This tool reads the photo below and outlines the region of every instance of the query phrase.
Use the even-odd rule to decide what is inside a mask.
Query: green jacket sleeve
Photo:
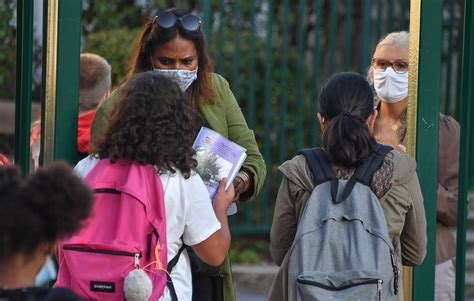
[[[251,173],[253,177],[253,187],[246,193],[240,196],[240,201],[248,201],[253,199],[260,191],[264,182],[266,174],[266,166],[257,144],[254,133],[248,126],[240,108],[226,80],[219,75],[213,73],[213,82],[215,90],[217,94],[217,98],[214,103],[203,101],[200,104],[200,109],[206,120],[213,129],[246,149],[247,157],[242,168]]]
[[[91,129],[91,145],[97,146],[100,139],[107,126],[107,122],[112,111],[114,105],[117,99],[116,94],[117,96],[117,89],[111,93],[111,94],[107,99],[102,102],[96,111],[95,115]]]

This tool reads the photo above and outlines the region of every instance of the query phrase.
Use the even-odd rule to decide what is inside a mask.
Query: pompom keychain
[[[124,280],[124,291],[125,297],[127,301],[148,301],[152,293],[153,287],[152,282],[146,272],[142,269],[134,269],[127,274]]]
[[[156,265],[155,269],[160,270],[165,272],[169,275],[166,269],[164,269],[162,264],[159,258],[160,247],[159,242],[155,248],[155,255],[156,261],[150,263],[141,269],[138,266],[127,274],[124,280],[124,291],[125,297],[127,301],[148,301],[152,293],[153,289],[153,285],[151,280],[145,270],[149,265],[154,264]]]

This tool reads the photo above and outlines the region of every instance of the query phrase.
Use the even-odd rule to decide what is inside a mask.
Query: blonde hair
[[[374,52],[381,47],[387,45],[396,45],[401,46],[407,50],[408,52],[409,48],[409,33],[406,31],[400,31],[398,32],[392,32],[384,36],[378,43],[374,51]],[[367,75],[367,79],[370,85],[373,86],[373,68],[370,64]]]
[[[102,57],[92,53],[82,53],[80,56],[80,91],[79,108],[82,113],[89,110],[95,109],[103,98],[107,91],[109,91],[111,87],[111,65]]]

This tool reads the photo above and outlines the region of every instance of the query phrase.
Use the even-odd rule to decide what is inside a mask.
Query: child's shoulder
[[[175,169],[174,173],[167,171],[164,173],[160,174],[161,181],[165,187],[175,187],[180,189],[180,192],[187,194],[194,194],[204,192],[208,193],[203,181],[197,172],[191,171],[189,177],[185,177],[181,171]]]

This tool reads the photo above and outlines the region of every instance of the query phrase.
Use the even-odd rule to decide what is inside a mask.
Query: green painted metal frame
[[[348,71],[352,70],[352,55],[353,49],[352,45],[353,37],[353,8],[354,0],[346,0],[345,7],[346,13],[345,11],[344,32],[344,40],[346,41],[347,45],[344,46],[344,69]]]
[[[329,51],[329,60],[328,73],[333,74],[336,69],[336,62],[338,29],[338,19],[337,21],[338,13],[338,1],[330,1],[328,5],[329,5],[329,17],[328,15],[329,31],[328,43]]]
[[[256,100],[255,102],[256,94],[256,88],[257,68],[256,63],[257,59],[256,32],[256,6],[252,4],[250,15],[251,28],[250,57],[250,76],[248,84],[247,105],[247,117],[246,119],[249,127],[253,129],[256,125]],[[245,224],[253,224],[252,219],[254,215],[254,209],[249,206],[244,207]],[[262,207],[262,217],[268,216],[268,200],[263,200],[264,204]],[[262,218],[261,220],[268,223]]]
[[[17,1],[17,35],[16,40],[17,46],[16,83],[15,123],[15,143],[14,162],[20,166],[24,174],[28,174],[29,170],[30,154],[30,133],[31,113],[32,91],[32,76],[33,54],[33,46],[34,0]]]
[[[303,148],[303,105],[305,102],[303,88],[304,90],[305,64],[305,24],[306,20],[305,15],[305,0],[298,0],[298,15],[300,16],[298,19],[298,26],[297,33],[298,31],[297,47],[298,59],[296,77],[297,75],[296,84],[296,108],[295,115],[298,116],[295,121],[295,142],[292,151],[296,153]]]
[[[441,73],[442,20],[442,0],[420,0],[421,6],[419,21],[419,37],[420,41],[419,48],[418,99],[417,107],[416,154],[418,169],[418,174],[424,198],[425,209],[428,226],[427,233],[428,237],[427,254],[423,264],[413,270],[413,300],[434,300],[434,294],[436,235],[437,176],[439,108]]]
[[[363,18],[362,24],[363,38],[361,42],[361,58],[359,72],[362,74],[364,74],[370,64],[371,59],[371,55],[372,49],[369,48],[370,46],[371,26],[370,19],[372,8],[372,0],[363,0],[363,15],[362,20]]]
[[[59,6],[57,73],[58,79],[63,78],[68,78],[68,81],[58,80],[57,86],[56,123],[61,126],[56,127],[56,134],[55,160],[66,160],[72,163],[77,162],[77,124],[79,93],[79,74],[80,60],[81,38],[81,22],[82,0],[68,0],[67,5],[64,1],[60,1]]]
[[[57,45],[56,66],[55,90],[54,114],[49,117],[45,115],[47,103],[43,106],[42,115],[42,120],[49,118],[54,118],[55,130],[51,133],[54,137],[52,140],[54,144],[52,149],[53,153],[47,156],[53,160],[65,160],[74,165],[77,161],[77,126],[79,91],[79,69],[80,61],[82,0],[57,1],[58,8],[57,23]],[[45,18],[45,26],[47,21],[49,2],[54,0],[45,1],[45,8],[44,12]],[[42,147],[48,137],[42,134]],[[47,32],[45,36],[45,41],[47,41],[47,36],[53,32]],[[49,76],[44,73],[45,77]]]
[[[282,53],[280,65],[280,100],[279,123],[279,153],[278,162],[285,162],[287,155],[287,129],[288,125],[287,120],[288,100],[289,96],[288,89],[288,83],[289,75],[288,71],[289,49],[289,38],[290,17],[288,13],[282,14],[282,32],[281,47]],[[283,11],[288,12],[289,10],[289,0],[283,0]]]
[[[454,14],[454,1],[450,1],[448,8],[449,14],[449,22],[445,25],[448,29],[447,37],[448,49],[452,49],[453,41]],[[453,115],[451,112],[451,102],[447,100],[451,98],[452,85],[451,81],[446,81],[448,82],[446,86],[445,95],[444,112],[449,115]],[[450,58],[447,63],[446,79],[450,79],[452,75],[452,61]]]
[[[256,96],[256,88],[257,72],[256,59],[257,55],[256,36],[256,5],[252,5],[250,15],[251,28],[250,39],[251,39],[250,46],[250,78],[248,83],[247,106],[247,120],[249,127],[253,129],[256,124],[256,104],[255,100]]]
[[[211,43],[211,36],[212,18],[211,20],[212,15],[211,10],[211,1],[209,0],[204,0],[203,3],[203,15],[204,19],[203,24],[203,29],[206,39],[207,43]]]
[[[320,74],[321,58],[320,39],[321,39],[320,35],[322,24],[322,0],[316,0],[315,3],[316,18],[315,22],[314,35],[313,58],[313,68],[311,84],[312,82],[311,100],[310,98],[311,104],[311,129],[314,134],[311,137],[311,146],[313,147],[317,146],[320,135],[319,125],[317,121],[315,113],[317,109],[319,88]]]
[[[474,17],[474,6],[472,0],[465,0],[464,17],[464,33],[463,44],[462,67],[461,106],[460,104],[461,122],[461,145],[460,156],[458,206],[457,244],[456,267],[456,301],[462,301],[465,297],[465,278],[466,248],[466,236],[468,207],[468,193],[469,171],[465,166],[470,166],[469,162],[471,153],[471,140],[472,131],[470,126],[472,121],[472,116],[474,104],[474,41],[473,19]]]
[[[274,15],[273,8],[274,10],[274,5],[273,0],[269,0],[268,7],[268,14],[266,44],[266,58],[267,64],[265,65],[264,84],[265,89],[264,92],[264,112],[271,112],[272,89],[271,88],[273,81],[272,82],[273,62],[274,61],[273,54],[274,50],[272,41],[273,37]],[[263,155],[267,170],[271,170],[272,166],[271,149],[271,139],[270,135],[264,135]],[[270,181],[267,179],[264,184],[261,194],[264,202],[268,205],[268,202],[270,194]],[[264,114],[264,133],[270,133],[272,124],[271,114]]]

